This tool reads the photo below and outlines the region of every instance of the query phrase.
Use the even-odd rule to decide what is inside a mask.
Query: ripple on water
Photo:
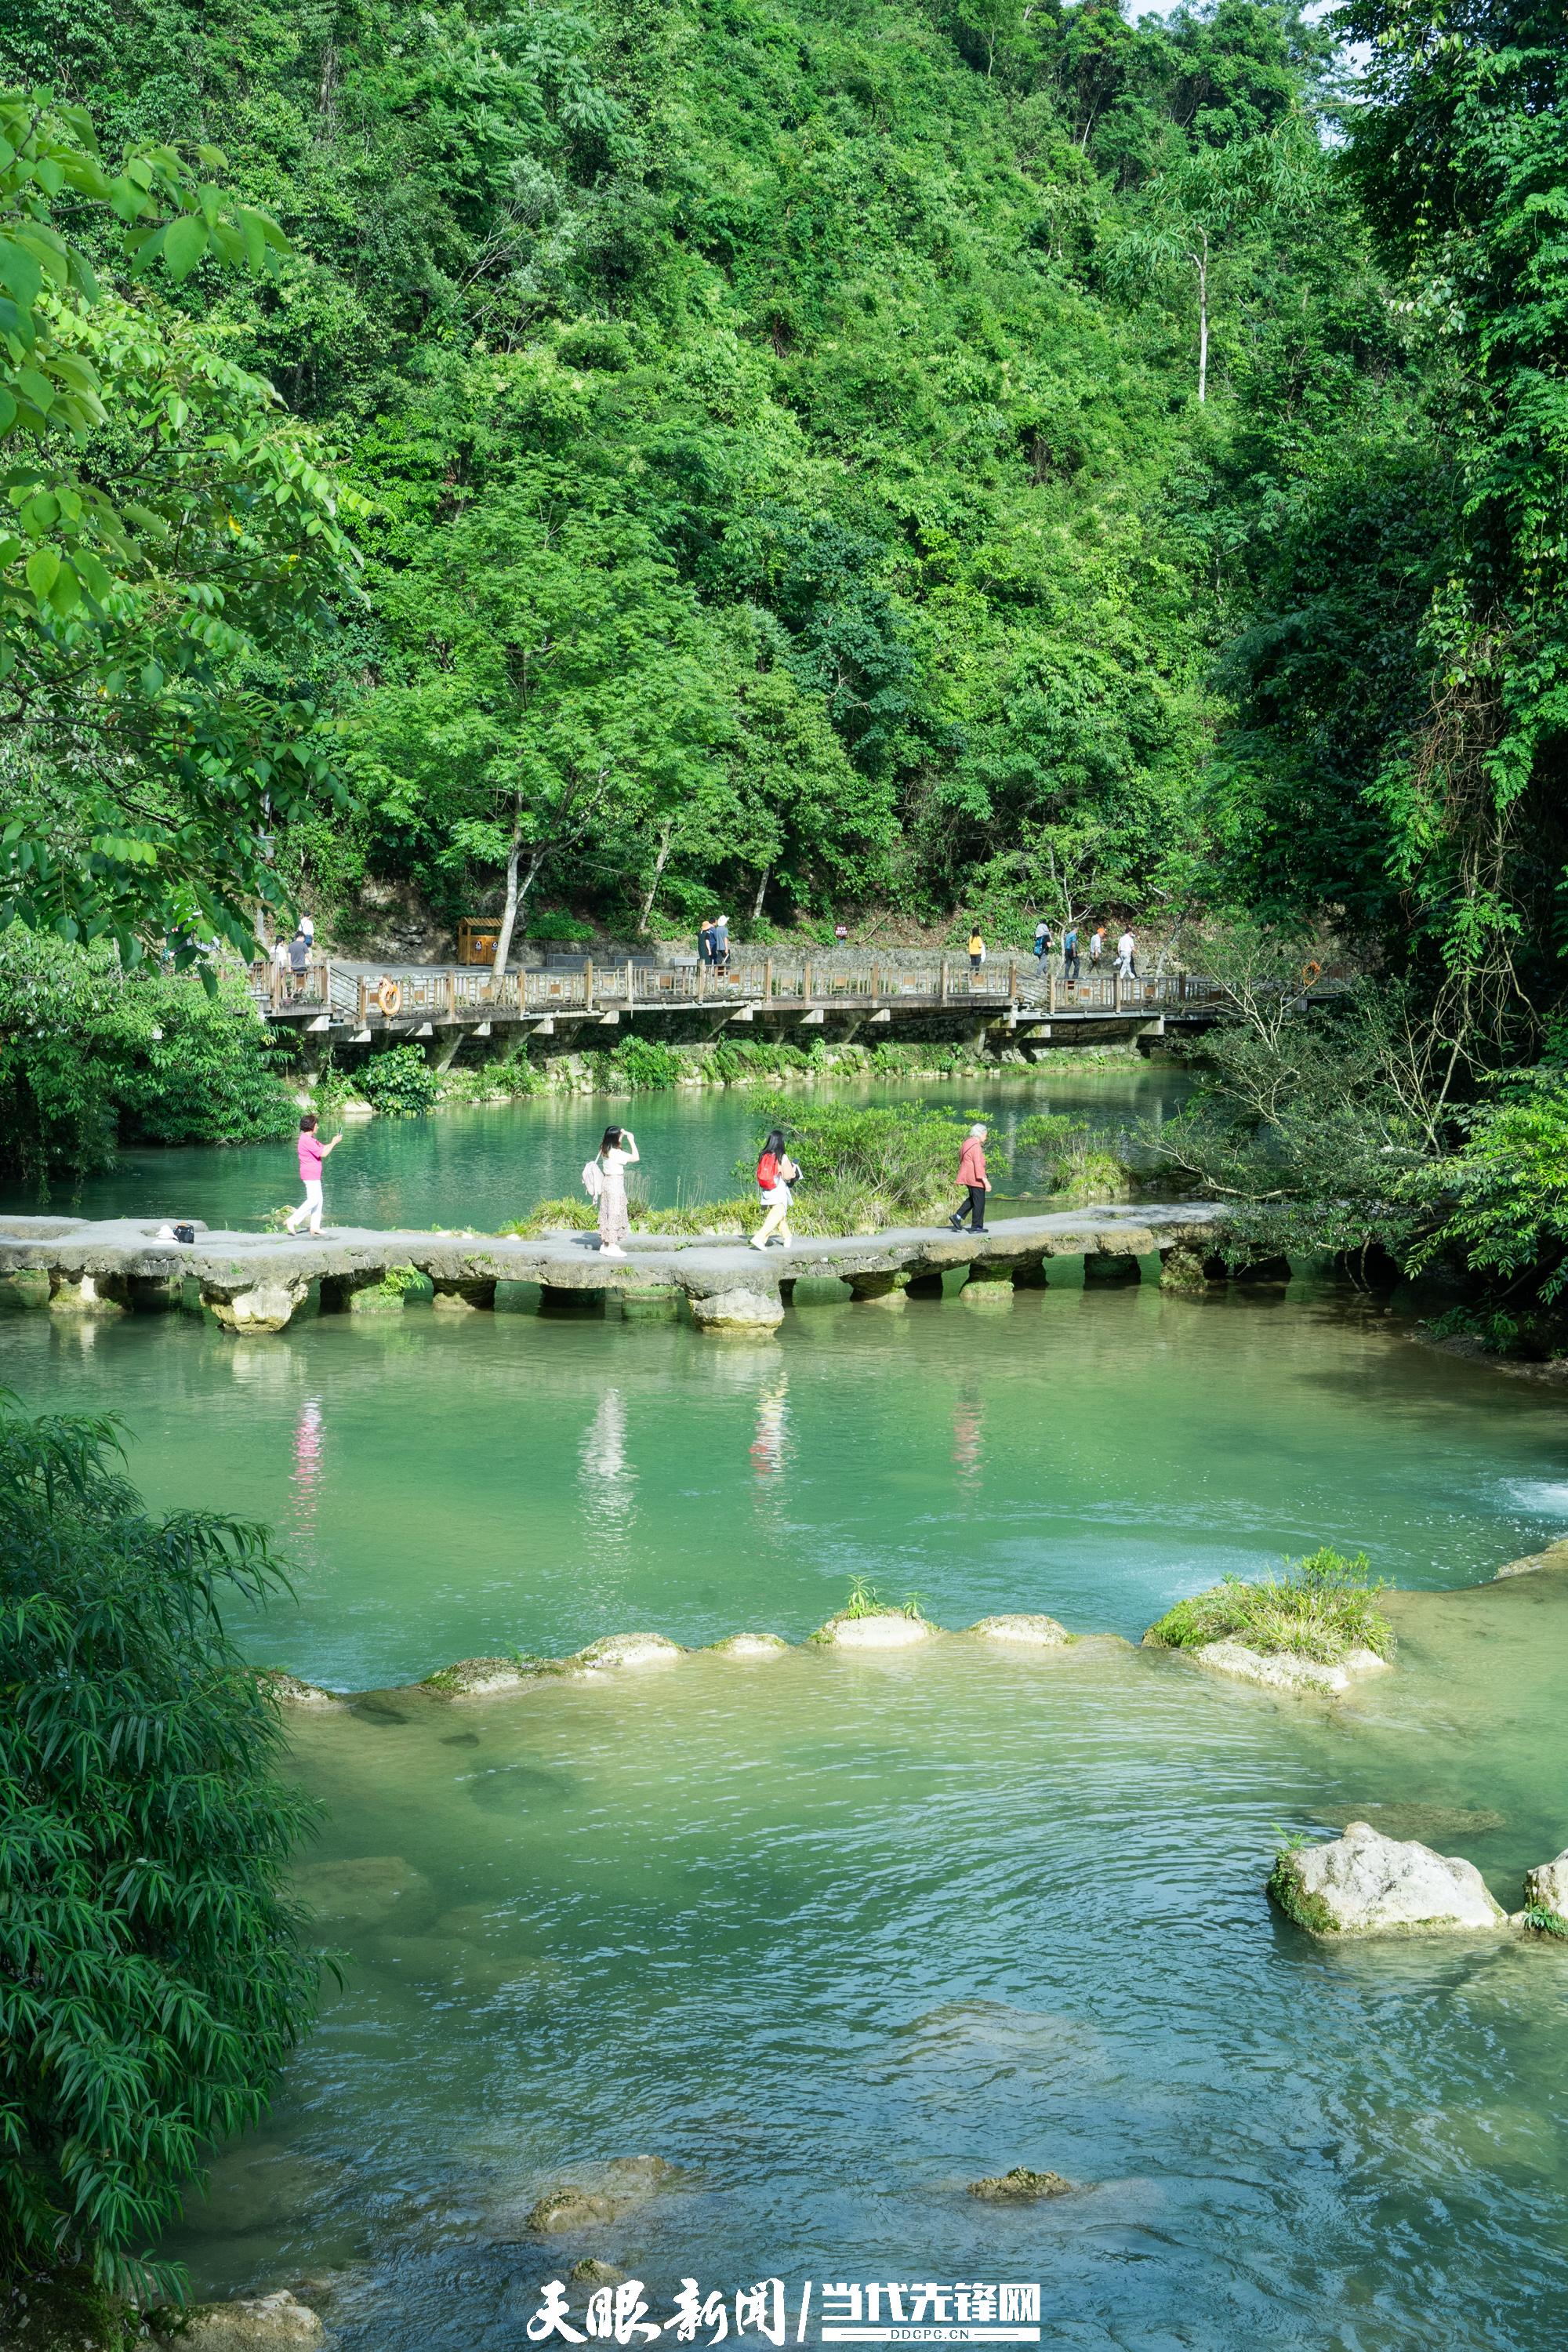
[[[877,1661],[793,1653],[759,1677],[699,1656],[659,1676],[551,1687],[467,1716],[473,1748],[449,1748],[450,1708],[414,1704],[396,1727],[301,1717],[293,1731],[300,1770],[331,1809],[324,1865],[364,1856],[402,1886],[395,1916],[350,1932],[357,1963],[268,2127],[218,2167],[218,2217],[186,2245],[205,2286],[351,2267],[331,2309],[350,2352],[516,2344],[533,2284],[588,2251],[666,2289],[688,2273],[730,2287],[753,2275],[1039,2277],[1057,2342],[1112,2345],[1340,2344],[1360,2347],[1546,2346],[1543,2317],[1568,2287],[1562,2240],[1564,1953],[1531,1944],[1313,1944],[1271,1914],[1260,1892],[1278,1823],[1326,1829],[1372,1795],[1488,1865],[1504,1895],[1544,1850],[1535,1822],[1568,1817],[1551,1658],[1568,1625],[1565,1580],[1530,1578],[1481,1595],[1399,1600],[1403,1670],[1339,1707],[1215,1685],[1180,1661],[1098,1645],[1066,1669],[958,1642]],[[681,2168],[683,2181],[588,2239],[519,2244],[516,2216],[545,2185],[647,2149]],[[1019,2163],[1064,2173],[1074,2195],[1022,2209],[976,2205],[965,2183]],[[476,1770],[518,1802],[475,1803]],[[1464,1726],[1434,1759],[1426,1725]]]

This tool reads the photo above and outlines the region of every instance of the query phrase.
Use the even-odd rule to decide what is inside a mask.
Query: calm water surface
[[[735,1162],[754,1158],[759,1126],[753,1092],[730,1087],[677,1090],[626,1098],[585,1096],[453,1108],[424,1119],[350,1123],[327,1168],[327,1217],[342,1223],[416,1229],[464,1225],[492,1231],[544,1200],[581,1194],[581,1169],[611,1120],[633,1125],[643,1157],[639,1183],[651,1204],[666,1206],[731,1196],[740,1189]],[[92,1216],[189,1216],[215,1226],[253,1226],[274,1206],[299,1199],[294,1149],[287,1142],[247,1147],[126,1150],[110,1172],[88,1180],[73,1201],[59,1193],[51,1205]],[[802,1104],[831,1100],[893,1102],[921,1099],[958,1112],[983,1109],[1003,1149],[1021,1118],[1044,1109],[1083,1117],[1106,1132],[1162,1114],[1183,1097],[1189,1082],[1174,1066],[1119,1060],[1086,1066],[1066,1055],[1037,1076],[969,1077],[916,1087],[798,1087]],[[37,1200],[15,1190],[0,1193],[0,1208],[36,1211]]]

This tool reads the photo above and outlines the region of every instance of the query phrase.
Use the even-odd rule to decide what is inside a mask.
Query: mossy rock
[[[0,2343],[7,2352],[127,2352],[127,2348],[144,2340],[141,2317],[132,2305],[83,2276],[23,2279],[0,2302]]]
[[[1323,1937],[1339,1934],[1338,1923],[1330,1908],[1321,1896],[1309,1893],[1302,1884],[1297,1849],[1280,1850],[1267,1883],[1267,1894],[1285,1916],[1304,1931]]]
[[[985,2177],[969,2183],[968,2193],[978,2200],[992,2202],[1032,2202],[1068,2193],[1073,2186],[1066,2178],[1052,2170],[1037,2171],[1016,2166],[1005,2175]]]

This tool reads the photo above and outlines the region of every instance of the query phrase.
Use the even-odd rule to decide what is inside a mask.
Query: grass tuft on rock
[[[1368,1650],[1383,1659],[1391,1656],[1394,1639],[1392,1627],[1376,1604],[1383,1584],[1369,1581],[1367,1556],[1360,1554],[1350,1559],[1326,1547],[1294,1562],[1287,1560],[1283,1576],[1250,1582],[1230,1576],[1214,1588],[1176,1603],[1143,1637],[1148,1645],[1173,1649],[1196,1648],[1225,1641],[1236,1642],[1265,1654],[1287,1654],[1332,1665],[1355,1650]]]
[[[1267,1893],[1281,1912],[1296,1925],[1310,1934],[1324,1936],[1340,1933],[1339,1924],[1323,1897],[1308,1892],[1301,1882],[1299,1857],[1304,1842],[1298,1839],[1288,1841],[1279,1850],[1267,1883]]]

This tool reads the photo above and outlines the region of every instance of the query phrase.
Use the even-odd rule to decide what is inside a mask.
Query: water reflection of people
[[[618,1388],[610,1388],[604,1392],[594,1420],[585,1433],[580,1451],[580,1470],[589,1510],[601,1523],[620,1523],[630,1510],[637,1475],[628,1462],[626,1447],[626,1413],[624,1395]]]
[[[972,1395],[964,1394],[955,1399],[953,1412],[953,1461],[959,1475],[968,1478],[974,1477],[982,1465],[983,1415],[980,1401]]]
[[[305,1528],[313,1524],[317,1494],[322,1473],[322,1441],[324,1419],[321,1400],[311,1397],[302,1403],[294,1432],[292,1469],[290,1475],[295,1519]]]
[[[786,1466],[787,1415],[786,1411],[787,1380],[783,1377],[759,1392],[755,1433],[750,1451],[755,1475],[760,1479],[779,1475]]]

